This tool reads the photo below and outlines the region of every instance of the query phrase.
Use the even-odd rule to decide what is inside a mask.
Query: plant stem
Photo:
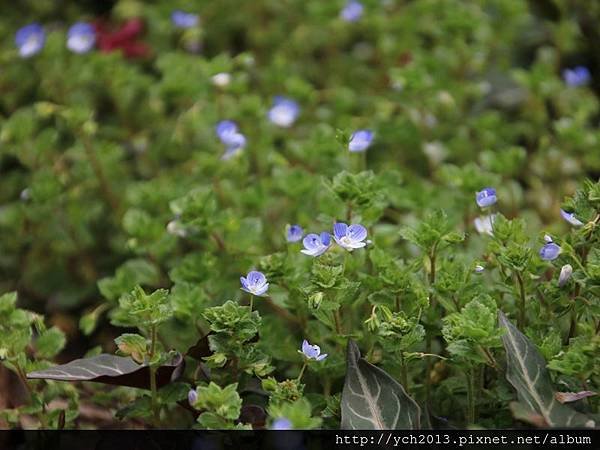
[[[431,382],[430,373],[432,369],[432,363],[430,358],[428,358],[426,364],[425,384],[426,402],[427,408],[430,409],[431,403]],[[430,269],[428,279],[430,288],[433,288],[435,283],[436,271],[436,245],[434,245],[429,253]],[[432,333],[431,324],[428,323],[426,330],[426,349],[425,353],[432,353],[432,342],[433,338]],[[430,311],[435,311],[436,301],[434,293],[432,291],[430,298]]]
[[[474,384],[474,380],[473,369],[469,369],[466,371],[467,385],[467,415],[466,419],[467,425],[475,423],[475,401]]]
[[[303,364],[303,365],[297,378],[297,382],[300,382],[303,375],[307,366],[307,362],[305,361]]]
[[[158,404],[157,390],[156,377],[156,368],[152,365],[152,360],[155,354],[156,349],[156,345],[157,335],[156,325],[152,325],[151,330],[151,346],[149,354],[150,364],[150,377],[151,399],[151,404],[155,426],[159,426],[160,414]]]
[[[250,302],[249,304],[250,308],[251,313],[253,309],[254,295],[251,294],[250,297]]]
[[[116,215],[118,217],[120,217],[120,203],[117,196],[114,194],[106,177],[103,169],[97,157],[90,141],[88,137],[82,137],[83,145],[95,175],[99,183],[101,192],[105,200]]]
[[[517,282],[519,290],[520,300],[519,306],[518,325],[519,329],[523,330],[526,325],[526,314],[525,310],[526,306],[526,298],[523,280],[521,276],[518,272],[514,272]]]
[[[336,332],[338,335],[342,335],[343,333],[341,321],[340,309],[338,309],[334,311],[334,317]]]
[[[408,379],[408,374],[407,369],[406,362],[404,358],[403,351],[400,351],[401,376],[401,383],[407,393],[409,392]]]

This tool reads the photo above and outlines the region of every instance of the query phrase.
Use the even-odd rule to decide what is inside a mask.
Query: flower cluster
[[[363,225],[357,224],[348,225],[345,223],[339,222],[334,224],[333,229],[333,239],[339,246],[349,251],[365,247],[370,241],[366,241],[367,235],[367,230]],[[320,256],[328,250],[332,244],[331,235],[327,232],[323,232],[319,234],[311,233],[305,236],[303,240],[304,249],[301,250],[302,253],[313,257]]]

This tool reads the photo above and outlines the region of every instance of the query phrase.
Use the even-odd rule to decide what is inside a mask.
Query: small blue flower
[[[481,264],[480,266],[479,264],[475,266],[474,271],[479,274],[483,273],[485,270],[485,269]]]
[[[303,236],[303,230],[301,226],[297,225],[290,225],[287,230],[287,241],[290,242],[297,242],[301,240]]]
[[[492,205],[497,202],[496,191],[494,188],[488,187],[476,193],[476,201],[479,207],[484,208]]]
[[[188,393],[188,401],[191,407],[192,405],[192,408],[195,404],[197,400],[198,396],[197,392],[195,389],[191,389]]]
[[[316,257],[321,255],[327,251],[331,244],[331,238],[330,234],[326,232],[323,232],[319,235],[311,233],[304,237],[303,241],[304,249],[301,250],[302,253],[311,256]]]
[[[281,96],[277,96],[273,98],[273,103],[268,113],[268,119],[275,125],[285,128],[290,127],[296,120],[300,112],[299,105],[294,100]]]
[[[364,10],[363,4],[356,0],[349,0],[342,9],[340,13],[340,18],[347,22],[356,22],[362,17]]]
[[[560,212],[562,217],[573,226],[578,227],[584,225],[583,222],[578,219],[574,216],[574,213],[569,213],[561,209]]]
[[[185,29],[194,27],[198,25],[199,21],[199,17],[197,14],[189,13],[180,10],[172,11],[171,17],[172,23],[178,28]]]
[[[260,272],[256,271],[250,271],[247,275],[247,277],[240,277],[241,285],[242,285],[241,289],[253,295],[258,296],[264,296],[270,286],[264,274]]]
[[[334,239],[340,246],[349,251],[353,251],[355,249],[361,248],[366,246],[368,242],[364,242],[367,236],[367,231],[365,227],[359,224],[353,224],[349,226],[344,223],[339,222],[334,224],[333,231]]]
[[[577,66],[573,68],[568,68],[563,70],[563,78],[566,84],[571,87],[578,87],[586,85],[590,82],[591,78],[591,74],[587,68],[583,66]]]
[[[67,48],[75,53],[81,54],[89,52],[94,47],[96,39],[96,33],[94,28],[91,24],[83,22],[77,22],[69,28],[67,35]]]
[[[38,53],[44,46],[46,37],[42,26],[36,23],[32,23],[21,28],[15,33],[15,43],[19,50],[19,53],[22,58],[28,58]]]
[[[273,430],[290,430],[294,427],[293,426],[290,420],[284,417],[279,417],[272,422],[270,429]]]
[[[216,133],[221,142],[225,145],[227,151],[223,154],[222,159],[227,160],[234,156],[246,146],[246,139],[244,135],[238,131],[238,128],[236,123],[230,120],[223,120],[216,125]]]
[[[349,141],[348,148],[350,152],[362,152],[366,150],[371,144],[373,140],[374,134],[371,130],[358,130],[352,134]]]
[[[557,258],[561,252],[561,248],[557,244],[553,242],[549,242],[540,249],[539,254],[542,259],[547,261],[551,261]]]
[[[305,339],[302,344],[302,350],[301,352],[306,358],[311,359],[318,361],[322,361],[324,359],[329,355],[325,354],[321,354],[321,348],[317,345],[312,345]]]
[[[559,277],[558,282],[559,287],[563,287],[571,277],[573,270],[572,266],[569,264],[565,264],[561,269]]]

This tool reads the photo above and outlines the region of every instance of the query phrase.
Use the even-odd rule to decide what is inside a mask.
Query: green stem
[[[340,309],[338,309],[334,311],[334,320],[335,324],[336,332],[339,336],[343,334],[342,325],[342,321],[340,313]]]
[[[249,307],[250,305],[250,311],[252,312],[253,309],[254,295],[250,295],[250,302]]]
[[[156,378],[156,369],[153,364],[152,360],[155,354],[156,350],[157,332],[156,325],[152,325],[151,330],[151,346],[149,354],[150,364],[150,377],[151,399],[151,405],[155,426],[159,426],[160,417],[160,413],[158,405],[157,387]]]
[[[307,366],[307,362],[305,361],[303,365],[297,378],[297,379],[298,384],[301,380]]]
[[[526,324],[526,298],[523,280],[521,276],[518,272],[514,272],[517,282],[519,290],[520,300],[519,307],[518,324],[518,328],[523,331]]]
[[[475,401],[474,382],[473,369],[468,369],[466,373],[467,383],[467,415],[466,419],[467,425],[475,423]]]
[[[436,304],[436,300],[433,291],[433,287],[435,283],[436,273],[436,245],[434,245],[429,254],[430,265],[430,269],[428,277],[429,285],[432,290],[430,298],[430,311],[435,310]],[[432,362],[430,358],[428,358],[426,364],[425,384],[426,402],[427,408],[430,409],[431,405],[431,380],[430,375],[432,368]],[[426,349],[425,353],[430,354],[432,351],[433,332],[431,324],[429,322],[426,331]]]
[[[408,394],[409,391],[408,380],[408,374],[406,362],[404,358],[403,351],[400,351],[401,376],[401,383]]]

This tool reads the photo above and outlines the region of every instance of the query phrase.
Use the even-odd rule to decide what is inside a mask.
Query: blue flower
[[[578,219],[574,216],[574,213],[569,213],[561,209],[560,212],[562,217],[568,222],[572,225],[578,227],[583,225],[583,222]]]
[[[485,270],[485,269],[481,264],[480,266],[479,264],[475,266],[474,271],[479,274],[484,272]]]
[[[247,277],[240,277],[241,285],[242,285],[241,289],[253,295],[258,296],[264,296],[270,286],[264,274],[260,272],[256,271],[250,271],[247,275]]]
[[[549,242],[540,249],[539,254],[542,259],[547,261],[551,261],[557,258],[561,252],[561,248],[557,244],[553,242]]]
[[[290,127],[296,120],[300,112],[299,105],[294,101],[282,96],[277,96],[273,98],[273,103],[268,113],[268,119],[275,125],[285,128]]]
[[[318,361],[325,359],[329,355],[325,354],[321,354],[321,348],[317,345],[312,345],[305,339],[302,344],[302,350],[301,352],[306,358],[311,359]]]
[[[279,417],[272,422],[270,429],[273,430],[290,430],[294,427],[293,426],[290,420],[284,417]]]
[[[22,58],[28,58],[38,53],[44,47],[46,36],[42,26],[36,23],[32,23],[21,28],[15,33],[15,43],[19,50],[19,53]]]
[[[178,28],[186,29],[194,27],[198,25],[199,21],[199,17],[197,14],[187,13],[181,10],[177,10],[172,12],[171,17],[172,23]]]
[[[497,202],[496,191],[494,188],[488,187],[476,193],[476,201],[479,207],[484,208],[492,205]]]
[[[359,1],[355,0],[349,0],[345,5],[341,11],[340,14],[341,19],[347,22],[355,22],[359,20],[362,16],[364,11],[364,7]]]
[[[195,389],[191,389],[188,393],[188,401],[191,407],[192,405],[192,408],[195,404],[197,400],[198,396],[197,392]]]
[[[302,253],[311,256],[316,257],[321,255],[327,251],[331,244],[331,238],[330,234],[326,232],[323,232],[319,235],[311,233],[304,237],[303,241],[304,249],[301,250]]]
[[[578,87],[586,85],[590,82],[591,78],[591,74],[587,68],[583,66],[577,66],[571,69],[569,68],[563,70],[563,78],[566,84],[571,87]]]
[[[287,230],[287,241],[290,242],[297,242],[301,240],[303,236],[303,230],[301,226],[297,225],[290,225]]]
[[[81,54],[89,52],[94,47],[96,39],[96,33],[94,28],[91,24],[83,22],[77,22],[69,28],[67,35],[67,48],[75,53]]]
[[[563,287],[571,277],[573,270],[572,266],[569,264],[565,264],[561,269],[559,277],[558,282],[559,287]]]
[[[347,224],[338,222],[333,225],[333,232],[335,241],[342,247],[349,251],[364,247],[368,244],[365,241],[367,235],[367,231],[365,227],[359,224],[353,224],[349,226]]]
[[[244,135],[239,132],[236,123],[230,120],[223,120],[216,125],[216,133],[221,142],[226,146],[226,150],[222,157],[225,160],[229,159],[243,149],[246,145],[246,139]]]
[[[366,150],[371,145],[374,135],[373,131],[364,129],[365,130],[358,130],[352,134],[350,138],[348,147],[350,152],[362,152]]]

